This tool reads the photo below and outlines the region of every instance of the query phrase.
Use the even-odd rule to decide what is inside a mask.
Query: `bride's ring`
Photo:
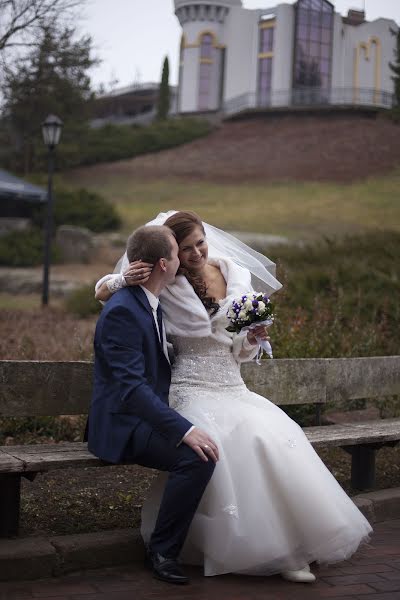
[[[208,445],[204,445],[204,449],[209,449],[209,446]]]

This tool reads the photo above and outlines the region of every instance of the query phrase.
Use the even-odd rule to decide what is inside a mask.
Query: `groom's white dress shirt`
[[[165,327],[162,321],[162,332],[159,331],[159,328],[157,316],[157,311],[159,303],[159,298],[142,285],[140,285],[141,288],[145,293],[153,313],[153,317],[160,342],[162,346],[165,355],[169,363],[170,363],[168,352],[166,337]],[[185,434],[182,439],[178,446],[185,438],[196,426],[192,426]]]
[[[151,292],[146,288],[140,285],[140,286],[145,293],[153,313],[153,317],[158,334],[159,339],[163,349],[163,351],[169,363],[170,362],[167,345],[165,329],[164,323],[162,323],[162,332],[159,331],[159,328],[157,316],[157,311],[159,304],[159,298],[157,297]]]

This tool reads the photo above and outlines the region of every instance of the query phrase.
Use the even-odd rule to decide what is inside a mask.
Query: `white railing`
[[[362,106],[391,109],[394,104],[394,94],[390,92],[366,88],[334,88],[327,90],[320,88],[299,88],[295,89],[274,91],[269,94],[268,98],[261,100],[258,94],[254,93],[246,93],[235,97],[225,102],[223,106],[223,112],[227,115],[232,115],[245,110],[258,109],[266,109],[292,107]]]

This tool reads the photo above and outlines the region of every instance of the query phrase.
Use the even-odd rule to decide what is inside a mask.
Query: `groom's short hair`
[[[149,226],[141,226],[131,234],[127,242],[127,256],[130,263],[136,260],[141,260],[148,263],[155,264],[161,258],[170,259],[172,250],[171,237],[175,237],[174,232],[169,228],[165,226]]]

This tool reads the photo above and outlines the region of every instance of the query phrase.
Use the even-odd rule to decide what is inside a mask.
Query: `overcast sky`
[[[102,61],[101,65],[92,70],[92,79],[95,89],[102,83],[109,90],[111,81],[118,81],[117,88],[136,82],[159,81],[163,58],[168,55],[170,62],[170,83],[175,84],[177,80],[178,67],[177,60],[181,31],[179,23],[174,14],[174,0],[89,0],[81,28],[92,35],[96,54]],[[400,25],[400,0],[365,0],[367,20],[372,20],[381,17],[393,18]],[[363,8],[364,0],[333,0],[336,11],[346,15],[349,8]],[[279,0],[243,0],[243,6],[250,9],[257,8],[268,8],[280,4]],[[296,0],[286,0],[288,4]]]

